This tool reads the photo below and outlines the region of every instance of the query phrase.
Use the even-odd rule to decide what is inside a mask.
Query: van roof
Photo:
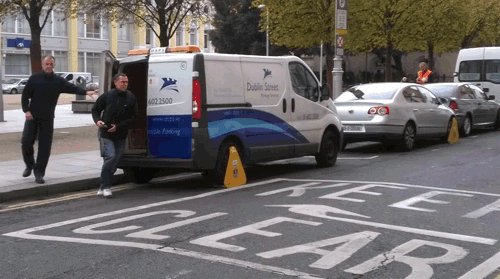
[[[148,49],[146,48],[133,49],[128,51],[128,55],[130,56],[137,55],[145,55],[149,54],[151,55],[155,54],[172,53],[196,53],[201,52],[201,50],[198,46],[192,45],[188,45],[186,46],[164,47],[156,47]]]

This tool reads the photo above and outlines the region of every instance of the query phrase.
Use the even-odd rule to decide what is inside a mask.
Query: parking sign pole
[[[342,93],[343,83],[342,76],[343,78],[343,71],[342,66],[344,47],[344,37],[347,33],[347,0],[336,0],[335,9],[335,56],[333,60],[333,94],[332,98],[334,99]]]

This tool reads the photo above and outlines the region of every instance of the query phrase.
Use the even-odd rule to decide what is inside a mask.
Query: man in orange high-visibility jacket
[[[421,62],[420,64],[419,62],[419,71],[417,72],[417,76],[416,83],[421,84],[423,84],[431,82],[432,76],[431,77],[432,72],[428,67],[426,63],[425,62]]]

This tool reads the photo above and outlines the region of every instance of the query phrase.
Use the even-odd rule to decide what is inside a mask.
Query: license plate
[[[365,126],[363,125],[344,125],[344,131],[347,132],[353,132],[364,133],[365,131]]]

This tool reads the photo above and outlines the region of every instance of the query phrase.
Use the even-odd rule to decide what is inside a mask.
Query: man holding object
[[[96,101],[92,109],[92,116],[94,121],[99,128],[98,132],[101,154],[103,161],[100,178],[101,182],[97,195],[108,198],[112,196],[111,188],[113,176],[117,168],[118,163],[124,151],[129,128],[133,122],[137,113],[137,103],[136,98],[133,93],[128,90],[128,77],[123,73],[118,73],[113,77],[113,81],[115,88],[101,95]]]

